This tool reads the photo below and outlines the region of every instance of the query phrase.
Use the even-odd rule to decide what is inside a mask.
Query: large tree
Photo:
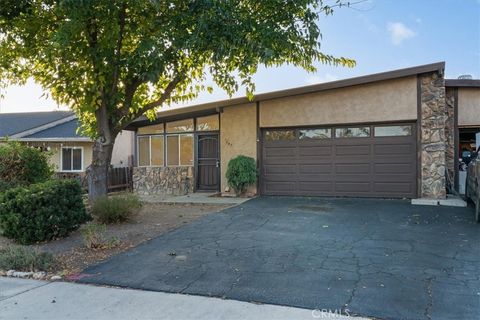
[[[202,85],[209,73],[216,85],[231,94],[244,87],[249,97],[253,96],[254,86],[252,79],[259,65],[272,66],[291,64],[313,72],[315,62],[335,65],[354,66],[354,60],[334,57],[321,52],[319,39],[321,35],[318,23],[321,16],[332,14],[333,8],[348,4],[337,0],[180,0],[0,0],[0,81],[5,85],[23,83],[31,77],[48,91],[55,100],[70,107],[78,116],[82,124],[82,130],[94,140],[93,160],[89,170],[89,193],[91,201],[107,192],[107,174],[115,138],[131,121],[142,115],[154,118],[156,109],[166,104],[182,102],[195,98],[200,91],[212,89]]]

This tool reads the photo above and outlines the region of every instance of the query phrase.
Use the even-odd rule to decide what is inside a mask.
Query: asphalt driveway
[[[214,296],[246,301],[251,301],[333,311],[392,319],[478,319],[480,312],[480,225],[473,223],[473,210],[469,208],[414,206],[403,200],[386,200],[265,197],[252,200],[242,205],[209,215],[112,258],[104,263],[86,269],[82,282],[122,286],[150,290]]]

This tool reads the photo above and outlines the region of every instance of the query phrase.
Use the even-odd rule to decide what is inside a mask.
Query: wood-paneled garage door
[[[332,196],[404,198],[416,198],[417,163],[415,129],[415,124],[367,125],[344,127],[295,128],[275,129],[262,129],[262,152],[260,185],[262,194],[269,195]]]

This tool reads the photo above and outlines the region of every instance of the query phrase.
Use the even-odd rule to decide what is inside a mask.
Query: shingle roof
[[[43,138],[41,139],[48,138],[83,138],[83,136],[77,133],[77,129],[80,125],[77,119],[72,120],[47,129],[37,132],[27,136],[21,138],[29,138],[27,139],[36,138]]]
[[[18,113],[0,113],[0,137],[10,136],[18,133],[38,127],[73,115],[73,112],[69,111],[53,111],[51,112],[40,112]]]

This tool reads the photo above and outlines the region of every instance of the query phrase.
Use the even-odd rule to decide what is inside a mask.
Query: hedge
[[[0,194],[0,231],[4,236],[15,240],[23,244],[27,244],[64,237],[77,228],[83,223],[91,219],[87,213],[84,206],[81,187],[77,181],[73,180],[52,180],[47,182],[34,184],[27,187],[18,187],[10,189]]]
[[[7,143],[0,144],[0,193],[12,187],[23,186],[27,186],[34,183],[39,183],[48,181],[52,176],[54,171],[52,166],[49,161],[50,152],[46,152],[15,141],[7,141]]]

